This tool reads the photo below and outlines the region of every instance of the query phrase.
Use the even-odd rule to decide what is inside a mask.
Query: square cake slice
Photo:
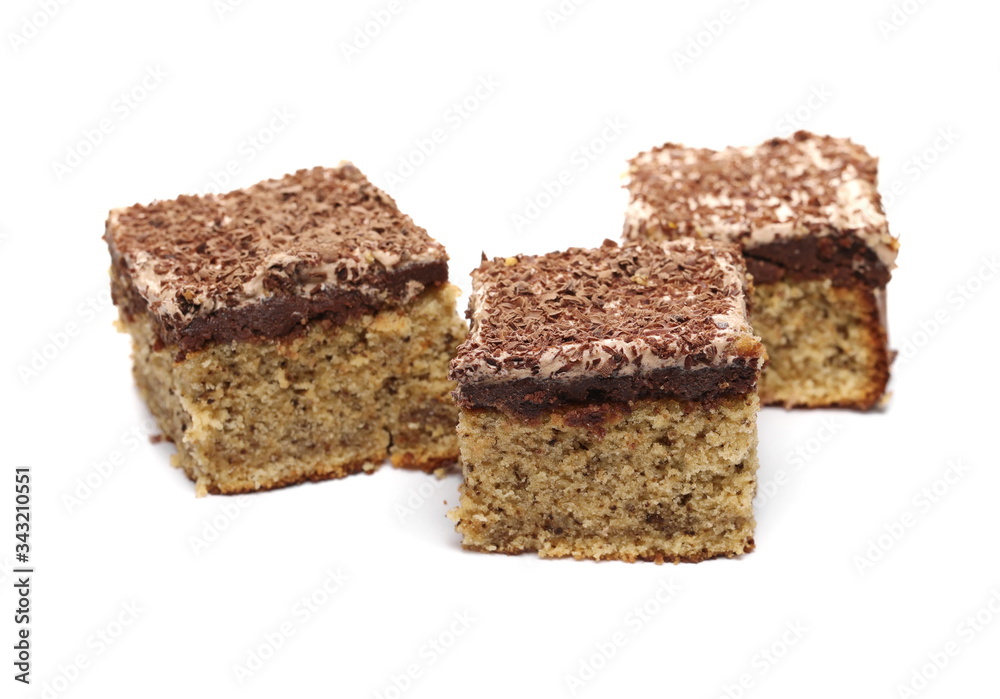
[[[898,240],[890,235],[877,190],[877,160],[849,140],[798,132],[788,139],[775,139],[751,148],[728,148],[718,151],[667,144],[636,156],[630,163],[630,199],[623,238],[631,243],[694,236],[741,244],[754,283],[752,324],[765,343],[770,361],[761,378],[760,396],[763,403],[797,407],[846,407],[864,409],[877,405],[885,392],[891,358],[886,333],[885,292],[897,256]]]
[[[749,279],[737,246],[689,239],[624,247],[607,240],[601,248],[486,260],[473,273],[469,335],[450,365],[460,411],[459,438],[464,476],[459,506],[451,513],[466,549],[513,554],[535,550],[540,556],[622,560],[695,561],[750,552],[754,546],[752,505],[757,473],[757,382],[765,351],[748,324],[745,299]]]
[[[134,379],[162,430],[178,449],[174,460],[195,483],[198,494],[247,492],[374,470],[388,455],[396,466],[430,470],[457,459],[457,409],[450,395],[454,385],[447,377],[449,359],[467,332],[455,310],[457,288],[447,283],[447,254],[351,163],[334,168],[316,168],[221,195],[191,196],[112,210],[104,234],[112,257],[112,292],[124,328],[133,338]]]

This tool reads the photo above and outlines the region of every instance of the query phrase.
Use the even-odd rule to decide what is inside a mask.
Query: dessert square
[[[599,248],[486,260],[472,274],[473,290],[469,305],[470,333],[450,365],[460,411],[458,430],[464,476],[459,505],[451,514],[466,549],[512,554],[533,551],[542,556],[624,560],[695,561],[750,552],[754,547],[752,501],[756,489],[758,400],[756,386],[765,351],[748,324],[745,300],[749,281],[738,246],[685,239],[623,248],[608,240]]]
[[[449,284],[446,251],[397,207],[392,198],[372,185],[357,168],[347,162],[338,167],[306,170],[221,195],[188,196],[110,211],[105,236],[112,258],[111,285],[123,329],[132,335],[135,382],[164,433],[178,448],[173,461],[196,483],[196,493],[242,493],[373,470],[388,456],[395,466],[431,470],[457,459],[457,409],[450,395],[454,385],[447,377],[449,359],[467,331],[454,309],[458,290]]]
[[[877,160],[852,141],[800,131],[788,139],[774,139],[755,147],[714,150],[690,148],[669,143],[637,156],[630,162],[629,202],[623,236],[629,242],[656,241],[689,235],[740,244],[755,284],[752,299],[754,329],[763,338],[770,360],[761,377],[760,398],[766,404],[809,407],[834,406],[867,409],[879,403],[888,382],[891,357],[886,332],[886,290],[897,255],[899,241],[890,235],[877,189]]]

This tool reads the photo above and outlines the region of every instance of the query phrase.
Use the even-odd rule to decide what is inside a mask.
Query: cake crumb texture
[[[753,293],[753,326],[767,347],[770,363],[762,373],[759,388],[762,404],[790,407],[846,407],[866,410],[878,404],[888,382],[890,361],[883,318],[884,291],[863,286],[837,287],[829,280],[818,280],[754,285]]]
[[[667,399],[648,399],[631,404],[565,405],[528,420],[489,408],[461,410],[459,432],[464,477],[459,507],[450,513],[466,549],[513,554],[536,551],[542,557],[693,562],[748,553],[754,549],[752,502],[756,490],[757,394],[725,398],[713,405]],[[600,411],[602,420],[586,419],[592,411]]]
[[[175,462],[196,484],[196,493],[243,493],[373,471],[389,456],[395,466],[431,471],[455,461],[458,455],[456,434],[457,409],[450,394],[455,384],[447,378],[448,361],[467,330],[454,311],[458,288],[448,284],[428,290],[408,304],[352,319],[340,325],[319,321],[309,324],[303,332],[273,341],[215,343],[176,362],[176,348],[159,342],[149,315],[123,316],[123,324],[133,338],[134,373],[139,389],[164,432],[177,446]]]

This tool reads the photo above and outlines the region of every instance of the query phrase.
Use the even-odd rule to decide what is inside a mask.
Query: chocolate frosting
[[[747,321],[746,300],[748,285],[745,265],[736,245],[686,239],[624,248],[609,240],[596,250],[575,248],[545,255],[487,259],[473,273],[473,292],[468,313],[472,329],[451,364],[451,378],[460,384],[455,396],[466,406],[490,405],[524,412],[542,406],[593,399],[627,401],[642,397],[671,396],[692,400],[708,395],[719,396],[752,390],[765,354]]]
[[[391,197],[372,185],[356,167],[346,162],[335,168],[314,168],[221,195],[189,196],[111,211],[104,234],[114,262],[114,297],[127,313],[149,313],[162,342],[190,352],[209,342],[279,337],[318,317],[338,323],[353,315],[374,312],[386,305],[404,303],[420,294],[426,287],[447,281],[447,256],[442,246],[400,211]]]
[[[804,280],[828,278],[837,286],[848,286],[857,282],[872,287],[884,287],[890,279],[890,272],[878,259],[873,250],[851,234],[844,234],[780,240],[746,249],[744,253],[747,267],[757,284],[773,283],[784,280]]]
[[[837,284],[859,282],[871,285],[885,285],[895,265],[899,242],[889,233],[877,188],[877,160],[852,141],[800,131],[788,139],[773,139],[755,147],[715,150],[690,148],[669,143],[637,156],[630,162],[630,199],[624,231],[625,240],[635,242],[693,236],[738,243],[743,247],[752,273],[759,283],[786,275],[797,278],[832,277]]]
[[[525,378],[504,382],[487,382],[464,384],[454,393],[460,404],[467,408],[490,407],[529,418],[537,417],[545,410],[560,406],[604,403],[627,406],[637,400],[671,398],[679,400],[712,403],[724,397],[749,393],[755,390],[759,372],[756,362],[740,361],[728,366],[704,368],[690,371],[677,367],[667,367],[629,376],[581,376],[565,380]]]

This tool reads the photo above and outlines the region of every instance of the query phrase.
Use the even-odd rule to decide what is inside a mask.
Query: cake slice
[[[765,404],[811,407],[837,406],[864,409],[877,405],[885,392],[891,359],[886,330],[886,290],[897,255],[898,241],[890,235],[877,190],[877,160],[852,141],[800,132],[787,139],[775,139],[755,147],[708,150],[665,144],[631,160],[629,190],[631,195],[623,238],[631,243],[693,236],[740,244],[754,280],[753,325],[765,343],[770,361],[761,378],[760,397]]]
[[[459,437],[464,476],[458,508],[451,513],[466,549],[513,554],[534,551],[543,556],[625,560],[694,561],[749,552],[754,548],[752,505],[757,473],[757,382],[765,351],[748,324],[746,310],[747,274],[738,246],[688,239],[621,248],[609,240],[600,248],[485,260],[472,276],[473,290],[469,305],[470,333],[450,365],[460,411]]]
[[[429,470],[455,461],[457,409],[450,395],[454,385],[447,377],[448,362],[466,329],[454,310],[458,289],[449,284],[446,252],[350,163],[333,169],[316,168],[221,195],[191,196],[112,210],[104,234],[112,257],[112,292],[123,327],[133,338],[134,379],[162,430],[177,447],[175,462],[196,483],[197,493],[242,493],[373,470],[388,456],[396,466]]]

